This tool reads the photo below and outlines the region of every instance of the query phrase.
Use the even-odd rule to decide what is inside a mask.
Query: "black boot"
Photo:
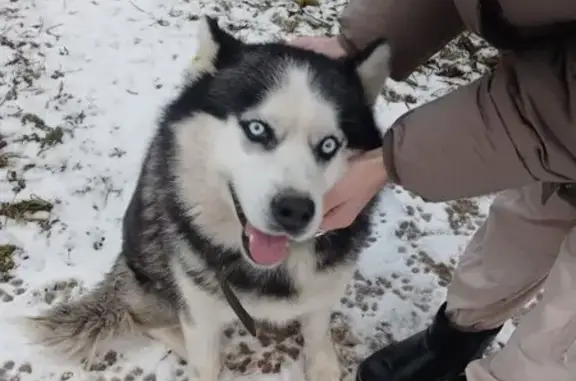
[[[384,348],[373,354],[360,364],[357,375],[357,381],[465,381],[464,370],[469,362],[481,357],[501,328],[480,332],[463,332],[453,328],[445,315],[445,303],[438,312],[432,325],[426,330],[418,333],[404,340]]]

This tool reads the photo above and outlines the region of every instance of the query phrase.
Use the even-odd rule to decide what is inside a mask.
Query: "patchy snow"
[[[203,13],[218,17],[223,26],[248,41],[279,39],[296,34],[336,34],[337,18],[346,1],[326,1],[302,8],[295,1],[90,0],[4,0],[0,12],[0,177],[0,359],[0,381],[35,380],[180,380],[186,377],[181,361],[160,344],[141,337],[119,344],[102,356],[102,361],[88,371],[80,365],[47,358],[38,348],[30,347],[3,317],[33,313],[65,298],[77,296],[100,279],[119,251],[121,219],[135,182],[145,148],[161,106],[172,96],[195,50],[195,19]],[[430,205],[398,188],[387,188],[383,193],[376,236],[362,256],[357,275],[334,312],[333,333],[344,367],[350,370],[372,350],[424,328],[445,296],[445,290],[458,255],[471,235],[486,216],[489,198]],[[472,37],[466,37],[442,52],[404,83],[391,83],[375,109],[384,129],[405,111],[476,77],[490,63],[484,54],[490,50]],[[293,326],[255,341],[235,326],[226,331],[226,371],[222,377],[255,376],[260,380],[302,380],[298,356],[301,340]],[[12,260],[15,268],[5,272]]]

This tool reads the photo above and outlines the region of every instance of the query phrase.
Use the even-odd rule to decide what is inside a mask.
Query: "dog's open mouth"
[[[273,266],[279,264],[287,258],[290,252],[290,243],[288,237],[284,236],[277,236],[268,234],[257,229],[248,221],[244,213],[235,191],[232,185],[229,186],[231,195],[237,215],[244,229],[242,238],[244,249],[252,261],[258,265],[267,266]]]

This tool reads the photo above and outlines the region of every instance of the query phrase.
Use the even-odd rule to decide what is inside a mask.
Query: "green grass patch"
[[[0,245],[0,275],[7,273],[15,267],[14,255],[18,249],[18,247],[14,245],[9,244]]]
[[[23,200],[12,202],[6,202],[0,203],[0,215],[16,220],[25,220],[32,215],[39,212],[51,212],[54,206],[52,202],[36,197],[27,200]]]

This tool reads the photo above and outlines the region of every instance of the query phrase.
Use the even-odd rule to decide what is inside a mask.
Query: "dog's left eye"
[[[241,121],[240,124],[244,132],[248,139],[254,142],[262,144],[266,146],[272,145],[275,138],[274,133],[270,126],[265,123],[261,121],[255,120],[251,120],[249,121]]]
[[[340,142],[336,137],[330,136],[323,139],[317,146],[316,150],[319,157],[324,160],[329,160],[337,152],[340,147]]]
[[[266,126],[262,123],[258,121],[252,121],[248,123],[248,129],[249,133],[253,136],[260,136],[266,133]]]

